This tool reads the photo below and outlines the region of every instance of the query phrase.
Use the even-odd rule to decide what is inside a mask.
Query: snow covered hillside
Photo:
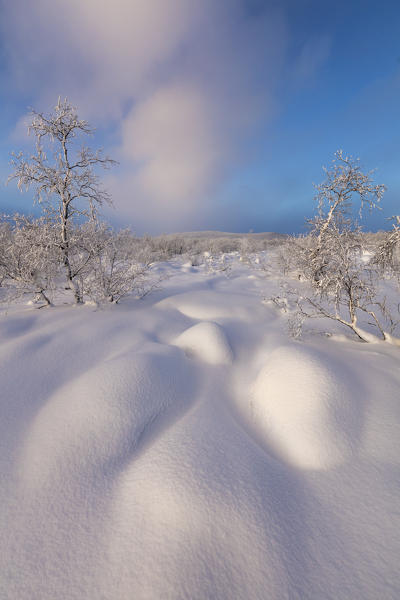
[[[13,600],[399,600],[400,591],[400,349],[386,343],[360,343],[337,323],[312,321],[307,325],[302,342],[288,336],[285,308],[267,298],[280,294],[280,280],[233,259],[230,271],[208,272],[205,266],[194,267],[180,259],[161,264],[157,269],[168,276],[161,288],[141,300],[126,298],[121,305],[104,308],[60,306],[39,310],[26,306],[3,307],[0,316],[1,403],[0,412],[0,599]],[[320,335],[329,327],[334,336]]]

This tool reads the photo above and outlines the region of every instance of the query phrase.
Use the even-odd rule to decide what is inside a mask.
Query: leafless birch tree
[[[356,200],[360,211],[365,207],[376,208],[381,200],[385,190],[384,186],[373,183],[372,173],[362,173],[359,160],[344,155],[342,151],[337,151],[331,169],[325,169],[326,177],[324,182],[316,186],[317,214],[310,222],[312,226],[311,235],[307,237],[309,244],[298,254],[298,261],[304,278],[311,284],[312,294],[299,298],[298,307],[304,317],[325,317],[339,322],[348,327],[363,341],[372,341],[377,338],[363,329],[358,322],[360,316],[364,315],[379,332],[378,337],[395,344],[400,343],[392,334],[399,323],[392,315],[385,298],[380,296],[378,274],[373,264],[363,261],[363,239],[361,230],[355,221],[353,213]]]
[[[34,135],[36,139],[35,153],[28,157],[21,153],[12,155],[13,173],[9,179],[15,179],[20,189],[29,189],[32,185],[35,190],[35,200],[43,206],[47,218],[51,219],[58,231],[58,243],[65,271],[67,286],[73,291],[76,304],[83,302],[82,293],[75,280],[77,275],[71,263],[71,225],[76,218],[87,220],[94,219],[98,205],[110,202],[109,194],[102,188],[96,171],[97,167],[108,168],[116,162],[104,156],[100,150],[94,151],[83,145],[77,148],[76,141],[80,136],[93,134],[93,130],[86,121],[79,118],[76,109],[68,101],[59,99],[54,111],[47,115],[31,110],[32,119],[28,129],[29,133]]]
[[[365,207],[372,209],[378,207],[385,191],[385,185],[374,184],[372,177],[373,171],[366,173],[362,172],[359,159],[344,155],[343,150],[337,150],[331,168],[322,167],[327,177],[322,183],[315,186],[316,190],[317,214],[310,222],[315,243],[308,256],[309,265],[316,283],[323,275],[324,270],[328,268],[332,253],[332,238],[337,240],[342,232],[348,232],[354,229],[354,223],[353,210],[357,201],[360,216]]]

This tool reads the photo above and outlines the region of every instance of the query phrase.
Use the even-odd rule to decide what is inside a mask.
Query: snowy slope
[[[309,332],[301,343],[287,336],[284,312],[262,298],[277,292],[278,281],[237,262],[229,273],[206,273],[203,267],[189,269],[177,261],[159,267],[171,275],[161,290],[140,301],[130,299],[111,309],[58,307],[41,310],[21,306],[4,310],[0,316],[1,409],[0,430],[0,598],[6,600],[184,600],[286,600],[357,600],[400,598],[400,350],[385,344],[364,344],[343,336],[331,339]]]

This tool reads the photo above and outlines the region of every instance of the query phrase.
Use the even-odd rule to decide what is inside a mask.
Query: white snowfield
[[[312,321],[301,343],[287,336],[285,312],[262,298],[277,293],[279,281],[236,261],[228,273],[206,273],[203,267],[189,269],[178,260],[158,267],[171,275],[160,290],[140,301],[132,298],[110,308],[58,306],[41,310],[24,306],[2,309],[0,317],[1,404],[0,425],[0,600],[399,600],[400,596],[400,350],[392,345],[359,343],[334,322]],[[337,335],[329,338],[316,333],[328,329]]]

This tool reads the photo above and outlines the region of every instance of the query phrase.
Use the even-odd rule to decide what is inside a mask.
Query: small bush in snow
[[[3,217],[0,227],[0,277],[2,284],[7,290],[6,298],[10,300],[26,295],[33,296],[36,302],[43,302],[47,305],[51,305],[51,295],[56,286],[56,280],[60,270],[60,253],[56,235],[53,227],[45,218],[33,219],[16,213],[12,218]]]
[[[83,253],[87,258],[85,265],[80,275],[80,280],[82,287],[82,295],[87,295],[96,303],[110,302],[117,303],[125,296],[133,291],[140,296],[146,293],[150,284],[147,277],[152,260],[152,255],[147,246],[143,244],[138,244],[129,230],[123,230],[115,232],[105,224],[90,223],[80,228],[81,240],[80,246]]]

